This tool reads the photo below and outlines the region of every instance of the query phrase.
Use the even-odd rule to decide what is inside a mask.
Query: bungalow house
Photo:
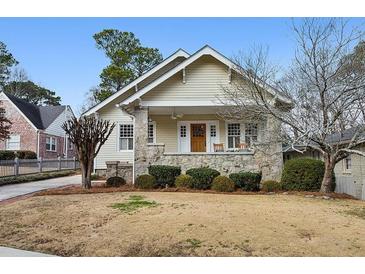
[[[224,120],[218,113],[223,109],[231,106],[222,103],[218,96],[223,96],[223,87],[229,87],[242,76],[234,63],[224,56],[209,46],[205,46],[191,55],[180,49],[138,78],[99,104],[87,111],[83,115],[95,115],[101,119],[113,121],[117,124],[113,132],[96,157],[94,165],[96,172],[111,175],[117,172],[127,172],[127,181],[131,181],[133,177],[147,172],[148,166],[159,164],[181,166],[183,171],[195,167],[207,166],[219,170],[223,175],[243,170],[250,171],[261,171],[264,179],[280,179],[283,161],[281,140],[270,144],[269,153],[264,152],[258,148],[266,142],[268,129],[276,129],[280,123],[272,117],[262,117],[262,122],[252,121],[248,119],[237,121]],[[269,89],[268,93],[273,99],[273,103],[290,104],[290,100],[278,93],[273,89]]]
[[[9,139],[0,142],[0,150],[28,150],[36,152],[38,157],[45,159],[54,159],[58,157],[73,157],[75,153],[73,144],[69,142],[67,137],[61,126],[66,121],[74,116],[70,106],[38,106],[6,93],[0,92],[0,115],[5,115],[12,122],[11,129],[11,133]]]
[[[336,179],[336,187],[335,192],[342,193],[346,193],[360,199],[365,200],[365,157],[355,154],[351,154],[346,158],[337,163],[334,170]],[[283,147],[283,154],[284,162],[288,160],[300,157],[306,157],[318,159],[323,159],[319,152],[305,146],[297,145],[299,146],[295,146],[295,150],[289,147]],[[328,137],[328,141],[338,144],[339,146],[348,144],[353,137],[355,132],[354,128],[350,128],[340,133],[333,134]],[[365,135],[364,140],[357,145],[354,149],[365,152]]]

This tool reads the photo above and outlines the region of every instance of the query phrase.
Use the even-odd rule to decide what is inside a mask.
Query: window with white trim
[[[229,123],[227,126],[228,145],[228,149],[239,148],[240,144],[240,136],[241,132],[240,125],[239,123]]]
[[[148,125],[148,143],[155,143],[155,131],[156,131],[155,127],[155,123],[151,122]]]
[[[245,126],[245,141],[249,146],[258,141],[258,124],[254,123],[246,123]]]
[[[46,137],[46,150],[49,151],[56,151],[57,139],[54,137]]]
[[[68,148],[70,150],[74,149],[73,148],[73,144],[70,139],[71,138],[67,138]]]
[[[347,172],[351,172],[352,163],[351,160],[351,155],[348,156],[348,157],[344,159],[344,171]]]
[[[20,135],[11,135],[10,134],[9,139],[6,140],[6,150],[20,150]]]
[[[5,118],[5,114],[6,112],[4,108],[0,108],[0,118]]]
[[[133,137],[134,131],[133,124],[120,124],[119,127],[119,150],[133,150]]]

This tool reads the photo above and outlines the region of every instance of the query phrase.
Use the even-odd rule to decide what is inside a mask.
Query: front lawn
[[[0,207],[0,246],[7,246],[65,256],[365,256],[364,215],[354,213],[363,211],[365,203],[361,201],[345,199],[326,200],[321,198],[279,194],[271,195],[229,195],[197,193],[137,192],[119,192],[82,195],[78,194],[34,197]]]

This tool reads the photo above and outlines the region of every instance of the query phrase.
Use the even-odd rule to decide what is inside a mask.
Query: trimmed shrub
[[[233,192],[235,189],[235,183],[229,178],[225,176],[218,176],[214,178],[211,189],[220,192]]]
[[[193,168],[186,171],[186,174],[191,176],[193,179],[193,188],[198,189],[209,189],[211,186],[212,182],[214,178],[220,175],[220,174],[221,173],[216,170],[207,167],[204,167],[200,168]]]
[[[107,179],[106,184],[109,187],[119,187],[126,184],[126,182],[123,177],[114,176],[116,177],[111,177]]]
[[[181,174],[181,168],[176,166],[162,165],[151,165],[153,166],[149,166],[148,170],[150,175],[154,176],[156,179],[157,186],[161,187],[165,187],[167,185],[166,184],[171,187],[172,185],[173,187],[176,177]]]
[[[37,159],[37,155],[35,152],[26,150],[13,151],[1,150],[0,153],[0,160],[13,160],[17,157],[20,159]]]
[[[37,154],[35,152],[27,150],[20,150],[15,152],[15,156],[19,158],[20,159],[37,159]]]
[[[297,159],[288,160],[284,165],[282,176],[282,181],[283,189],[287,190],[302,191],[319,191],[324,174],[325,166],[323,161],[309,158],[295,158]],[[332,188],[334,189],[334,185]],[[333,176],[334,179],[334,173]]]
[[[274,192],[278,191],[282,189],[282,187],[281,183],[278,182],[273,180],[267,180],[262,183],[262,187],[261,190],[265,192]]]
[[[147,174],[143,174],[145,175],[141,175],[136,178],[135,185],[137,188],[144,189],[152,189],[156,187],[156,180],[154,176]]]
[[[194,180],[190,175],[182,174],[178,176],[175,181],[175,186],[179,188],[192,188],[193,186]]]
[[[242,171],[238,173],[233,173],[229,175],[229,178],[233,180],[237,188],[240,188],[245,191],[259,191],[260,189],[261,173],[253,172],[244,172]]]
[[[0,153],[0,160],[14,160],[15,158],[15,152],[13,151],[1,150]]]

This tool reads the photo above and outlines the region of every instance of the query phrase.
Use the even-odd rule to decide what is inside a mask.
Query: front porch
[[[262,141],[266,125],[266,121],[255,122],[249,121],[225,121],[218,114],[221,110],[218,106],[210,107],[206,106],[202,107],[148,107],[148,144],[164,144],[166,153],[179,153],[183,154],[190,153],[218,153],[225,152],[229,153],[236,152],[242,152],[249,153],[253,152],[255,143]]]
[[[265,137],[267,121],[253,123],[252,121],[224,121],[218,114],[218,107],[162,107],[136,108],[134,112],[135,122],[135,176],[146,173],[149,165],[169,165],[180,166],[183,172],[191,168],[208,166],[217,170],[225,175],[243,170],[248,171],[262,171],[264,179],[279,179],[282,165],[281,143],[271,145],[270,154],[263,153],[259,148]]]

